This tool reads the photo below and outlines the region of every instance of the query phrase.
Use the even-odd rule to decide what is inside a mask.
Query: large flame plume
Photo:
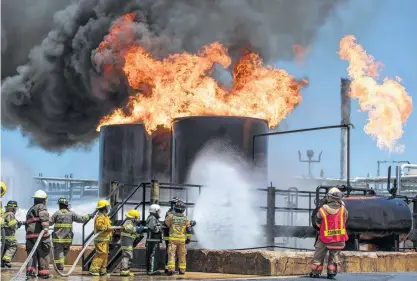
[[[211,75],[215,65],[219,65],[226,69],[232,65],[232,60],[229,56],[226,48],[217,42],[207,45],[195,54],[185,52],[171,55],[164,59],[159,60],[146,51],[144,47],[133,43],[126,46],[126,39],[135,31],[130,27],[135,15],[128,14],[115,23],[105,41],[98,47],[97,52],[98,57],[105,52],[117,53],[124,61],[122,69],[129,84],[137,93],[131,96],[127,107],[129,112],[124,109],[118,109],[102,119],[97,129],[104,125],[142,122],[150,134],[160,126],[170,129],[173,119],[181,117],[203,115],[242,116],[266,119],[271,127],[277,126],[301,101],[300,89],[308,83],[305,79],[298,81],[284,70],[262,65],[262,61],[259,55],[246,50],[232,67],[233,85],[226,87],[219,84]],[[113,69],[110,65],[102,64],[105,75],[112,76]],[[122,37],[124,43],[119,42]]]
[[[340,42],[340,58],[349,62],[348,72],[352,81],[349,97],[358,99],[359,104],[362,111],[368,111],[368,122],[364,128],[365,132],[377,141],[377,146],[381,149],[387,149],[391,152],[403,152],[405,147],[396,142],[403,136],[403,126],[406,122],[412,111],[412,98],[407,93],[405,87],[401,85],[401,78],[397,77],[394,79],[384,78],[382,84],[377,81],[382,63],[375,61],[373,56],[367,54],[363,47],[356,42],[356,38],[352,35],[346,35]]]

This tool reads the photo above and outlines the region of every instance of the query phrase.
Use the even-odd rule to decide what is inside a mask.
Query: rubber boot
[[[51,275],[47,274],[42,274],[38,275],[39,278],[44,279],[48,279],[52,277]]]
[[[336,274],[334,273],[328,273],[327,275],[327,279],[336,279],[335,276],[336,278]]]
[[[311,272],[310,272],[309,276],[312,278],[320,278],[320,273],[318,273],[313,271]]]
[[[2,261],[1,264],[2,269],[3,268],[8,267],[6,268],[11,268],[11,263],[7,261]]]
[[[179,270],[179,274],[182,275],[186,274],[185,273],[185,271],[181,270]]]
[[[174,275],[174,271],[168,270],[167,274],[165,275],[170,276]]]
[[[155,272],[148,272],[147,275],[158,276],[156,275],[160,275],[162,274],[158,271],[153,271]]]
[[[26,275],[26,279],[33,279],[37,278],[37,276],[35,272],[27,272]]]

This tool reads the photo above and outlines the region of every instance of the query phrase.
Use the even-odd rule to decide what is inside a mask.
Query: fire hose
[[[56,263],[54,261],[53,264],[55,270],[58,274],[59,275],[63,277],[67,277],[70,276],[75,269],[76,266],[86,250],[91,242],[102,233],[104,232],[102,231],[99,232],[95,234],[86,242],[84,247],[79,254],[76,259],[69,271],[66,273],[61,272],[57,267]],[[53,248],[54,248],[52,241],[51,239],[51,248],[52,256],[53,260],[55,260]],[[118,226],[112,226],[111,229],[119,229],[122,227]]]
[[[91,242],[98,236],[103,232],[101,231],[92,236],[87,242],[83,249],[81,251],[74,263],[68,272],[69,273],[63,273],[58,270],[56,266],[55,262],[53,262],[55,271],[61,276],[64,277],[68,277],[74,270],[80,259],[88,247]],[[12,281],[16,280],[18,276],[22,273],[33,256],[42,239],[45,232],[43,229],[40,233],[38,238],[32,250],[18,272],[11,280]],[[51,238],[52,256],[54,260],[54,255],[52,239]],[[114,226],[110,228],[113,229],[119,229],[122,227],[118,226]]]

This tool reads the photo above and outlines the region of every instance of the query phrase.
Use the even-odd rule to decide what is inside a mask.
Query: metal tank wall
[[[261,119],[243,117],[207,116],[197,116],[195,117],[185,117],[174,120],[173,127],[172,183],[186,183],[189,170],[195,158],[206,143],[212,140],[219,139],[225,140],[234,147],[238,148],[243,157],[247,159],[249,163],[252,161],[253,139],[254,135],[268,133],[268,125],[266,121]],[[267,138],[256,138],[255,147],[255,162],[258,167],[264,168],[266,178],[267,154]]]
[[[143,124],[121,124],[115,125],[103,126],[100,131],[100,148],[99,171],[99,191],[100,197],[107,197],[110,193],[110,181],[116,181],[128,184],[138,184],[150,180],[151,150],[151,145]],[[123,190],[123,196],[128,195],[133,187],[129,186],[125,186]],[[132,199],[141,199],[136,196]]]

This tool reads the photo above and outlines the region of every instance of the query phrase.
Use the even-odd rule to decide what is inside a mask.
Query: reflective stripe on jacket
[[[325,244],[341,242],[344,242],[348,240],[348,237],[345,225],[345,208],[342,204],[338,212],[334,214],[329,214],[322,206],[319,210],[322,219],[322,223],[320,227],[320,233],[319,237],[321,241]]]

